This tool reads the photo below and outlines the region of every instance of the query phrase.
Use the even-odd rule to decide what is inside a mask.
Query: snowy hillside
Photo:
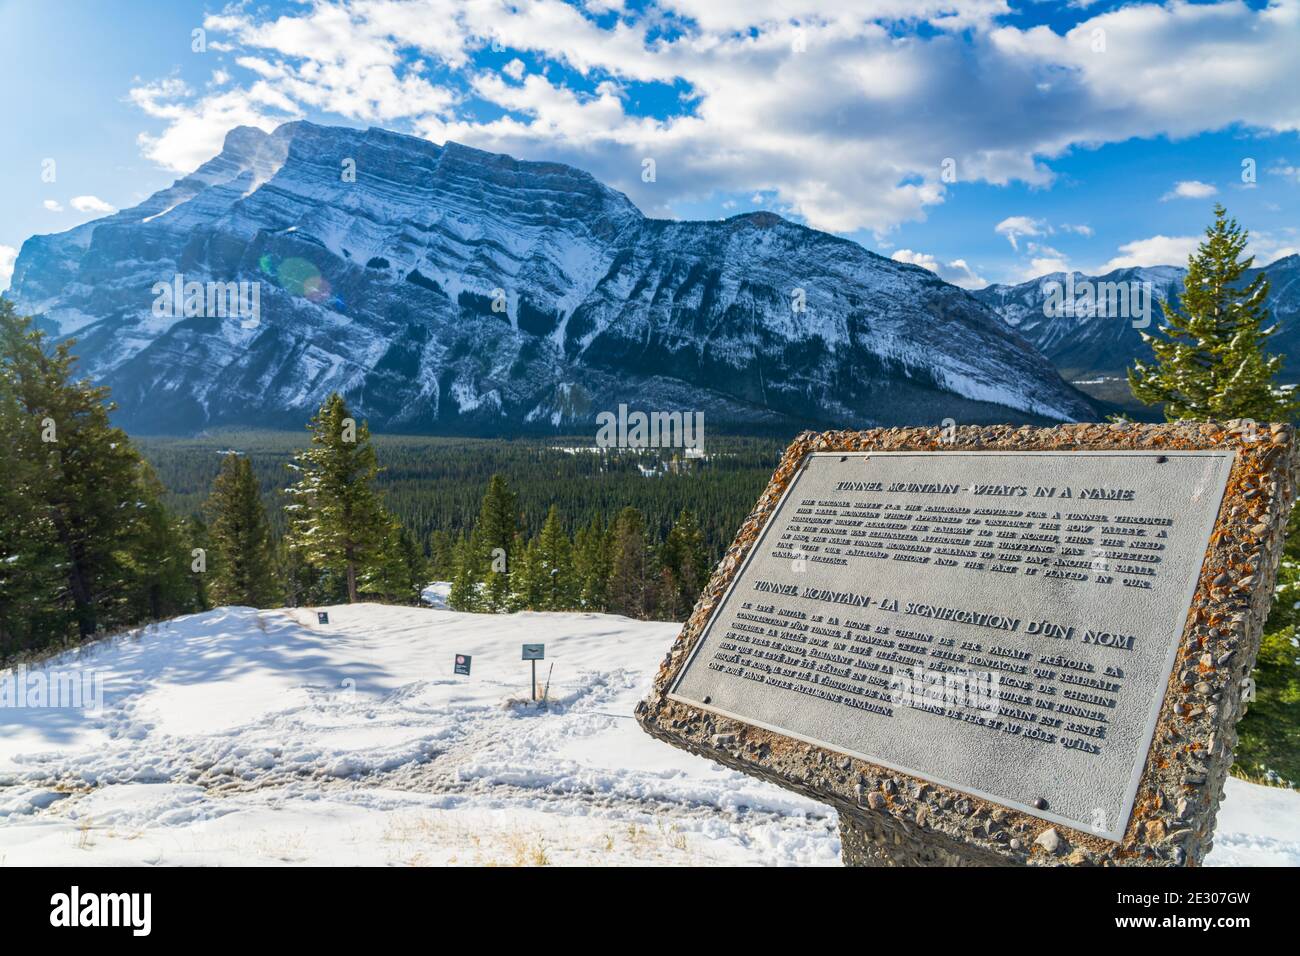
[[[657,742],[639,730],[631,714],[679,626],[591,614],[468,615],[444,610],[358,605],[329,608],[330,624],[317,625],[314,611],[224,608],[170,622],[48,662],[43,672],[86,667],[105,675],[103,711],[0,708],[0,864],[288,864],[836,864],[838,841],[833,811]],[[1300,865],[1300,794],[1230,781],[1211,863]],[[539,679],[554,665],[547,711],[526,706],[530,671],[519,655],[521,642],[546,643]],[[452,673],[456,653],[473,655],[471,677]]]
[[[484,432],[587,426],[599,412],[633,399],[646,410],[703,410],[713,427],[804,423],[887,424],[952,417],[963,422],[1086,419],[1096,414],[1086,398],[1066,385],[1048,362],[976,300],[926,270],[871,253],[860,245],[764,212],[699,222],[648,220],[628,199],[581,170],[397,134],[295,122],[268,134],[244,126],[231,131],[219,156],[139,205],[55,235],[31,237],[20,249],[8,297],[58,335],[75,334],[84,370],[113,389],[121,423],[135,431],[184,432],[220,423],[297,426],[335,389],[376,428]],[[211,283],[243,283],[243,299],[225,301]]]

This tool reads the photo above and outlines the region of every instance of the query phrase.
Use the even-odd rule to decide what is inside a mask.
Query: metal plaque
[[[674,699],[1114,840],[1122,839],[1234,455],[1233,451],[975,452],[820,453],[808,456],[721,601],[668,696]]]

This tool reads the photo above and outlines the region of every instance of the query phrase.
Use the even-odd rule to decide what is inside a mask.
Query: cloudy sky
[[[649,216],[714,219],[762,208],[854,239],[876,252],[924,265],[967,287],[1021,280],[1066,267],[1100,271],[1122,265],[1182,264],[1219,200],[1252,230],[1262,263],[1300,250],[1296,216],[1300,186],[1300,2],[1037,3],[1020,0],[375,0],[222,4],[181,0],[112,4],[83,0],[0,0],[0,87],[6,91],[5,148],[0,153],[0,288],[25,237],[54,232],[139,201],[216,153],[228,128],[245,123],[268,129],[291,119],[388,128],[535,159],[569,161],[627,193]],[[654,182],[642,179],[647,159],[654,160]]]

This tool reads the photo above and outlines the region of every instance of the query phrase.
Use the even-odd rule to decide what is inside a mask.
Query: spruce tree
[[[538,609],[555,611],[575,609],[578,605],[580,590],[574,570],[572,544],[561,525],[557,507],[552,504],[537,541],[537,565],[533,570],[540,594],[537,605]]]
[[[0,663],[17,654],[37,648],[61,629],[62,614],[59,609],[62,591],[58,544],[42,503],[45,497],[39,434],[19,400],[11,373],[11,358],[0,360],[0,441],[7,457],[4,478],[0,483]],[[0,310],[10,305],[0,300]]]
[[[509,606],[511,610],[538,610],[542,608],[546,592],[541,554],[540,540],[537,536],[524,545],[521,538],[516,542],[514,563],[510,578],[512,588]]]
[[[429,571],[431,580],[440,581],[449,581],[454,571],[454,562],[453,543],[449,534],[442,530],[435,530],[430,534],[429,547],[430,552]]]
[[[579,604],[584,610],[603,611],[608,607],[608,591],[612,560],[612,535],[608,529],[604,528],[598,518],[593,518],[589,525],[579,530],[575,537],[574,550],[574,568],[579,588]]]
[[[1133,395],[1146,404],[1161,404],[1168,420],[1249,418],[1263,422],[1288,420],[1296,407],[1292,388],[1275,382],[1283,357],[1269,354],[1263,349],[1276,327],[1267,327],[1269,313],[1266,304],[1270,284],[1262,271],[1246,284],[1240,280],[1253,264],[1253,257],[1242,258],[1250,234],[1229,217],[1223,205],[1214,206],[1215,224],[1206,230],[1206,238],[1190,258],[1179,307],[1162,301],[1164,322],[1159,335],[1141,333],[1156,358],[1153,363],[1138,361],[1128,376]]]
[[[688,509],[683,509],[660,549],[660,564],[661,568],[659,601],[660,617],[669,620],[684,620],[694,605],[707,580],[709,570],[704,535],[693,513]]]
[[[214,551],[207,526],[200,515],[195,514],[188,517],[183,524],[182,536],[187,546],[190,559],[190,580],[192,592],[192,602],[196,610],[209,610],[213,605],[209,592],[209,575],[211,571],[211,558]],[[203,554],[202,570],[195,570],[195,548]],[[273,573],[277,580],[281,579],[280,567],[276,566]]]
[[[162,504],[164,489],[150,466],[142,461],[139,465],[139,497],[126,553],[126,562],[131,571],[128,593],[128,621],[161,620],[197,609],[190,574],[190,551],[185,538],[183,522],[172,515]]]
[[[290,519],[289,534],[293,547],[299,550],[308,564],[341,578],[349,604],[359,600],[359,578],[364,568],[378,557],[388,525],[386,515],[372,484],[379,470],[366,423],[356,423],[341,396],[335,392],[327,398],[307,426],[312,433],[312,446],[296,455],[294,467],[301,477],[288,491],[293,500],[286,508]]]
[[[417,602],[428,577],[426,563],[413,539],[397,519],[390,516],[375,557],[366,568],[361,577],[361,588],[364,592],[389,600],[408,604]]]
[[[462,535],[453,548],[454,568],[448,599],[449,608],[459,611],[475,612],[482,610],[482,600],[480,594],[482,578],[486,572],[485,566],[481,566],[476,554],[468,539]]]
[[[212,559],[209,582],[209,595],[215,603],[264,607],[271,606],[278,596],[273,568],[274,564],[269,524],[251,462],[247,457],[231,452],[224,459],[204,508],[207,517]]]
[[[509,580],[511,553],[517,527],[517,496],[509,490],[503,477],[499,474],[492,476],[481,504],[479,516],[470,539],[482,586],[480,599],[484,610],[497,611],[505,608],[511,592]]]
[[[637,508],[627,507],[622,510],[615,522],[612,564],[609,585],[609,610],[629,617],[647,619],[655,605],[655,575],[647,543],[644,517]]]
[[[1249,236],[1220,204],[1215,206],[1215,224],[1206,230],[1206,239],[1190,259],[1179,310],[1164,303],[1165,323],[1162,337],[1144,335],[1155,353],[1156,363],[1138,362],[1128,376],[1133,394],[1147,404],[1163,403],[1167,420],[1250,419],[1258,422],[1289,421],[1296,410],[1292,387],[1275,383],[1283,358],[1263,351],[1274,329],[1266,326],[1269,283],[1263,270],[1247,283],[1241,281],[1253,264],[1253,257],[1242,258]],[[1239,736],[1234,773],[1257,780],[1300,782],[1300,664],[1296,656],[1297,600],[1300,596],[1300,511],[1293,511],[1277,586],[1254,675],[1256,699],[1236,729]]]
[[[31,319],[17,316],[8,300],[0,300],[0,354],[6,391],[21,417],[25,436],[39,435],[39,443],[27,446],[33,471],[27,478],[35,496],[36,522],[48,530],[58,557],[60,585],[50,639],[60,639],[74,634],[84,640],[101,629],[133,623],[131,543],[146,504],[139,457],[124,432],[110,425],[108,389],[73,379],[72,339],[50,348],[43,333],[32,328]]]

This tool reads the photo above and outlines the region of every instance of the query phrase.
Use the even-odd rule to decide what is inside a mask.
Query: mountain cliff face
[[[188,431],[216,424],[299,425],[329,391],[339,390],[372,426],[390,430],[492,433],[532,430],[579,431],[622,402],[643,410],[704,411],[708,427],[876,424],[1083,419],[1095,414],[1086,397],[1063,382],[1048,362],[977,300],[926,271],[878,256],[854,244],[763,212],[713,223],[647,220],[627,198],[571,166],[512,158],[382,131],[291,123],[270,134],[243,127],[230,132],[220,155],[138,206],[56,235],[32,237],[19,253],[9,297],[60,336],[75,336],[84,371],[112,387],[122,424],[140,431]],[[255,309],[216,315],[212,283],[245,283]],[[188,310],[184,282],[201,284]],[[165,308],[172,287],[184,293]]]
[[[1135,314],[1116,315],[1103,309],[1077,309],[1071,314],[1047,313],[1043,307],[1048,298],[1049,283],[1066,284],[1065,273],[1053,273],[1016,285],[992,285],[972,293],[1045,355],[1067,379],[1091,379],[1101,376],[1120,376],[1139,358],[1149,360],[1153,357],[1134,324]],[[1269,350],[1296,358],[1283,364],[1282,381],[1300,382],[1300,255],[1290,255],[1267,266],[1249,270],[1244,277],[1247,282],[1263,270],[1270,281],[1269,307],[1278,332],[1268,341]],[[1090,282],[1095,289],[1109,282],[1128,285],[1148,283],[1151,294],[1150,324],[1142,330],[1152,334],[1163,319],[1161,301],[1177,303],[1187,269],[1174,266],[1121,269],[1098,277],[1075,272],[1071,283],[1077,291]]]

